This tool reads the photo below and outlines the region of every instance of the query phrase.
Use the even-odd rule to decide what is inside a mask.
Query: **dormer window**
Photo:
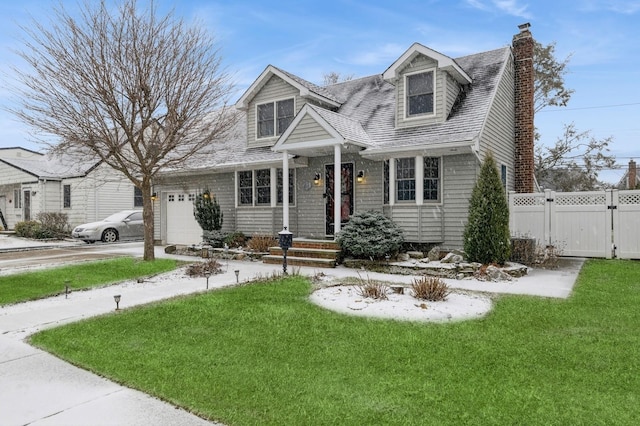
[[[278,136],[282,134],[293,120],[294,116],[294,98],[266,103],[257,105],[257,138],[266,138]]]
[[[407,75],[405,80],[406,86],[406,118],[432,114],[434,113],[434,70]]]

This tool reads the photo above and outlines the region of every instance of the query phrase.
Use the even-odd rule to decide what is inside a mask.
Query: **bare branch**
[[[26,38],[24,49],[18,53],[30,67],[29,71],[14,69],[19,83],[14,89],[21,103],[11,112],[42,134],[55,136],[60,141],[50,146],[53,152],[60,152],[81,162],[94,156],[127,176],[143,193],[145,221],[152,220],[150,200],[144,200],[150,193],[151,178],[165,167],[175,168],[210,145],[226,138],[238,118],[227,103],[233,89],[229,74],[222,69],[219,51],[213,39],[200,26],[188,26],[174,15],[158,16],[153,1],[146,7],[139,6],[136,0],[124,0],[114,12],[103,0],[97,6],[85,2],[78,19],[67,12],[62,4],[54,9],[50,23],[34,21],[23,28]],[[151,236],[145,235],[145,259],[148,255],[147,236],[151,244],[151,259],[153,237],[151,224]]]

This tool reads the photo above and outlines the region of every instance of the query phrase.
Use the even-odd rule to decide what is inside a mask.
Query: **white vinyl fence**
[[[509,194],[510,228],[512,237],[524,237],[535,238],[539,245],[553,245],[559,248],[562,255],[571,256],[634,259],[640,259],[640,190],[611,190],[587,192],[556,192],[548,190],[542,193],[517,194],[513,192]]]

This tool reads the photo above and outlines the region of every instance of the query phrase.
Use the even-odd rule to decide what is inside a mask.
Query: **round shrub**
[[[378,211],[367,211],[354,214],[350,220],[338,234],[336,240],[340,245],[344,255],[359,259],[382,259],[387,255],[391,256],[396,254],[400,249],[404,241],[402,230],[391,220]]]

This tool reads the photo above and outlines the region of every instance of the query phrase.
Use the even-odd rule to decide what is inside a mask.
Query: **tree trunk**
[[[142,191],[143,203],[144,238],[144,247],[143,260],[147,261],[151,261],[155,260],[154,245],[154,222],[153,203],[151,191],[151,182],[147,179],[143,179],[141,191]]]

